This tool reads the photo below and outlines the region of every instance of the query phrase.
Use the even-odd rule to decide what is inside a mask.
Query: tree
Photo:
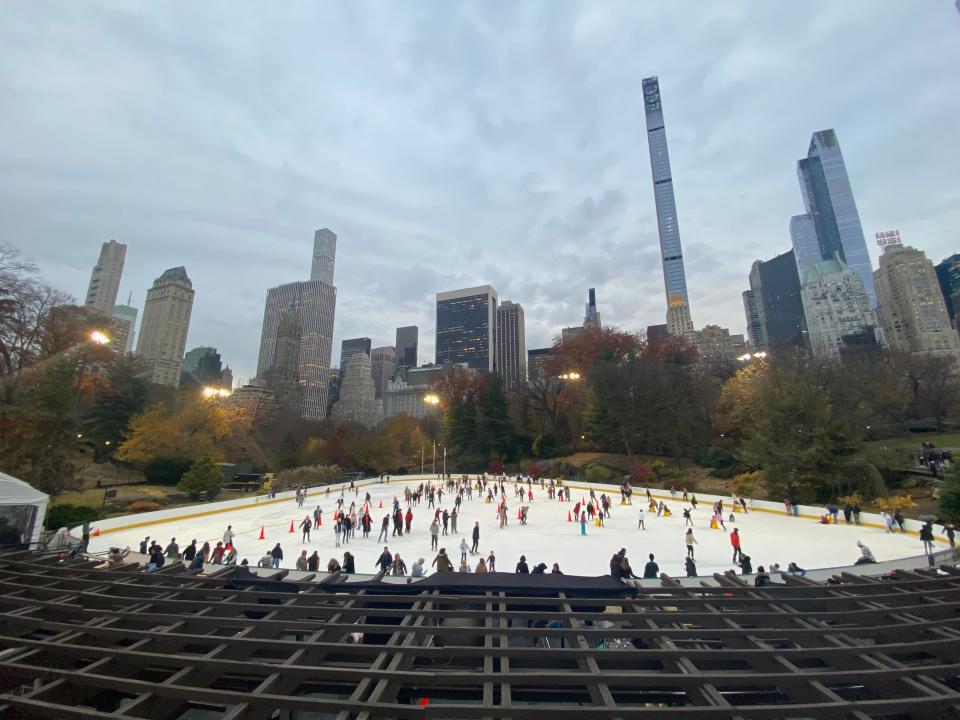
[[[182,477],[177,485],[177,489],[188,494],[194,501],[204,493],[207,499],[212,499],[221,492],[223,481],[223,475],[219,467],[210,455],[205,455],[196,461]]]
[[[107,371],[107,385],[93,405],[83,423],[85,436],[92,442],[95,449],[95,459],[101,460],[111,456],[126,438],[127,429],[132,418],[144,410],[149,396],[149,384],[142,375],[143,363],[135,358],[124,356],[117,356],[111,363]]]
[[[143,470],[147,482],[153,484],[176,485],[182,477],[190,468],[192,464],[190,460],[178,458],[158,457],[147,463]]]
[[[39,489],[49,493],[56,493],[76,486],[73,461],[76,450],[78,424],[74,410],[76,369],[72,359],[61,356],[45,364],[42,369],[31,375],[30,383],[19,392],[12,404],[0,405],[0,469],[24,480]]]
[[[479,427],[481,450],[489,455],[501,458],[510,458],[513,452],[514,434],[506,397],[501,376],[495,372],[490,375],[486,384],[483,404],[479,417]]]
[[[475,451],[477,444],[477,410],[472,394],[454,400],[445,416],[444,439],[447,448],[455,455],[463,455]]]
[[[952,472],[946,476],[939,490],[938,507],[942,514],[954,522],[960,522],[960,465],[955,465]]]

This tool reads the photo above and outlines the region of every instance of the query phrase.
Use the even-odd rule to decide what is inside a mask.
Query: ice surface
[[[648,554],[653,552],[662,572],[682,576],[685,553],[683,507],[690,506],[679,499],[671,500],[665,490],[653,490],[654,495],[664,497],[673,514],[668,519],[647,511],[642,490],[634,492],[633,506],[621,506],[617,487],[594,485],[612,497],[611,515],[603,527],[587,526],[587,536],[580,536],[580,525],[566,520],[576,501],[588,495],[585,484],[574,484],[570,504],[548,499],[546,490],[534,485],[534,501],[521,503],[530,507],[527,526],[521,526],[516,518],[520,502],[513,497],[514,482],[507,481],[508,527],[498,528],[495,504],[487,504],[474,492],[473,500],[463,499],[457,534],[441,535],[440,544],[458,567],[460,538],[471,544],[470,532],[476,520],[481,524],[480,551],[485,558],[492,549],[497,557],[497,571],[513,571],[522,553],[531,568],[542,561],[550,567],[555,561],[566,574],[597,575],[608,573],[611,554],[625,547],[634,571],[640,575]],[[385,545],[404,559],[408,568],[421,556],[429,567],[437,553],[430,551],[429,525],[435,511],[427,508],[426,500],[413,507],[412,533],[377,543],[380,524],[396,496],[402,501],[405,485],[414,489],[422,479],[407,477],[360,487],[359,494],[345,493],[345,508],[354,500],[360,506],[368,490],[372,497],[373,528],[370,538],[364,540],[358,527],[355,539],[337,549],[331,520],[338,491],[311,490],[301,510],[293,497],[242,509],[190,519],[170,520],[140,528],[107,532],[91,539],[90,550],[95,552],[128,545],[136,552],[139,543],[147,534],[164,546],[175,536],[182,550],[193,539],[217,543],[229,523],[233,528],[240,559],[246,558],[252,566],[279,541],[284,553],[283,567],[292,569],[302,549],[319,551],[322,571],[333,556],[342,562],[344,549],[354,554],[357,573],[374,573],[376,560]],[[842,524],[825,526],[812,519],[789,517],[783,512],[754,512],[734,515],[741,535],[743,551],[751,557],[753,568],[779,563],[784,571],[791,560],[806,569],[851,565],[860,555],[855,541],[862,540],[880,561],[923,554],[922,544],[915,535],[885,533],[884,529]],[[696,561],[700,576],[734,569],[728,532],[708,529],[713,495],[697,495],[699,506],[693,513]],[[323,511],[323,526],[312,531],[311,540],[302,544],[300,531],[289,533],[291,520],[297,525],[319,504]],[[103,529],[149,519],[151,513],[101,522]],[[637,529],[638,505],[643,501],[646,530]],[[217,503],[179,510],[179,514],[216,509]],[[452,497],[445,494],[441,508],[453,509]],[[257,539],[263,525],[266,540]],[[471,569],[478,557],[469,557]],[[725,519],[730,515],[727,501]]]

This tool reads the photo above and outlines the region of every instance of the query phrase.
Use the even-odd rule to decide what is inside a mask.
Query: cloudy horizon
[[[255,373],[266,289],[309,277],[314,229],[328,226],[339,236],[334,284],[338,287],[333,362],[345,337],[368,336],[376,346],[393,344],[396,326],[420,327],[420,363],[433,361],[434,293],[487,283],[526,309],[527,348],[547,346],[562,327],[581,323],[588,288],[596,287],[603,323],[638,332],[665,321],[665,303],[640,81],[655,74],[660,81],[693,321],[745,332],[742,297],[751,263],[789,250],[789,218],[804,211],[795,170],[815,130],[836,129],[875,268],[874,232],[896,228],[935,263],[956,251],[960,212],[957,69],[960,65],[960,18],[952,0],[857,3],[686,3],[670,9],[653,2],[325,2],[162,4],[43,1],[8,3],[0,33],[0,163],[2,239],[35,260],[48,281],[82,300],[102,243],[112,238],[129,246],[118,300],[142,309],[146,290],[166,268],[184,265],[197,290],[187,346],[215,345],[240,380]]]

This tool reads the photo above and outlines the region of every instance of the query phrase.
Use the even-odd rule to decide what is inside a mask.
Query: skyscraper
[[[496,337],[496,369],[502,375],[505,389],[510,389],[526,381],[527,371],[527,358],[525,340],[525,327],[523,306],[510,301],[502,301],[497,308]]]
[[[937,265],[935,269],[950,321],[953,326],[957,327],[956,318],[960,308],[960,254],[954,254]]]
[[[277,359],[277,336],[280,322],[294,308],[300,331],[300,345],[297,371],[301,395],[297,414],[306,420],[322,420],[327,414],[330,365],[337,290],[332,284],[337,236],[326,228],[315,232],[311,280],[284,284],[268,290],[265,308],[258,362],[257,377],[262,381]]]
[[[791,220],[791,233],[799,273],[804,275],[815,254],[811,233],[815,236],[821,260],[832,260],[836,255],[860,277],[869,298],[871,309],[876,307],[872,269],[856,205],[844,160],[835,131],[829,129],[813,133],[807,157],[798,161],[797,172],[806,211],[806,218],[798,216]]]
[[[398,367],[417,367],[418,357],[418,330],[417,326],[405,326],[396,328],[396,338],[395,342],[396,354],[396,358],[395,362]]]
[[[545,374],[544,362],[553,355],[554,351],[553,347],[530,349],[527,354],[528,366],[528,378],[532,381],[536,378],[543,378]]]
[[[749,280],[750,290],[745,291],[742,295],[745,310],[748,339],[755,350],[766,349],[768,342],[766,327],[766,319],[764,310],[760,276],[761,261],[755,261],[752,265]]]
[[[296,306],[291,306],[281,318],[277,326],[273,364],[264,374],[264,382],[272,392],[279,411],[300,417],[303,406],[303,389],[301,385],[299,368],[301,353],[302,331]]]
[[[362,353],[370,357],[372,344],[371,339],[367,337],[343,339],[341,345],[340,365],[341,377],[343,377],[350,359],[356,355]]]
[[[92,271],[84,306],[94,308],[107,315],[111,315],[118,294],[124,263],[127,246],[112,239],[108,242],[103,243],[98,261]]]
[[[490,372],[495,369],[497,292],[490,286],[484,285],[436,294],[436,364],[465,362],[469,367],[482,372]]]
[[[755,263],[750,278],[753,301],[763,322],[767,346],[772,349],[789,349],[807,346],[807,335],[801,295],[801,288],[794,254],[792,250],[766,261]]]
[[[115,351],[121,354],[128,354],[133,351],[134,335],[134,330],[138,313],[138,309],[127,305],[115,305],[112,312],[111,335],[111,345]]]
[[[375,396],[377,399],[381,399],[388,383],[392,377],[396,368],[395,361],[395,349],[392,345],[383,347],[373,348],[370,356],[372,377],[374,382]]]
[[[798,270],[798,276],[803,277],[811,265],[824,260],[812,217],[807,214],[792,216],[789,226],[792,247]]]
[[[311,280],[319,281],[332,286],[333,282],[337,239],[337,235],[327,228],[315,230],[312,264],[311,269]]]
[[[600,314],[597,308],[596,296],[596,292],[594,288],[588,289],[588,300],[585,307],[584,327],[593,327],[598,329],[602,328]]]
[[[136,354],[144,359],[150,371],[149,380],[154,383],[174,387],[179,386],[181,365],[185,347],[195,292],[183,266],[166,270],[147,293]]]
[[[935,354],[960,359],[960,338],[951,326],[934,267],[922,251],[898,243],[885,246],[875,275],[878,303],[877,314],[887,342],[892,350]]]
[[[334,405],[332,415],[334,419],[340,422],[355,422],[367,427],[373,427],[377,421],[377,408],[370,356],[364,352],[358,352],[351,356],[343,373],[339,402]]]
[[[877,321],[859,276],[837,257],[833,259],[814,263],[808,267],[801,288],[802,301],[811,350],[815,356],[839,358],[841,353],[844,338],[869,333],[874,334],[874,345],[880,344],[881,338],[877,328]]]
[[[648,142],[656,207],[667,304],[667,323],[671,334],[687,336],[694,331],[689,304],[677,214],[658,79],[650,76],[642,81]]]

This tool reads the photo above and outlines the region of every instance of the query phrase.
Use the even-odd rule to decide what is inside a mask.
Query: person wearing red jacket
[[[730,542],[733,549],[733,562],[737,562],[742,556],[741,544],[741,540],[738,529],[737,527],[730,533]]]
[[[412,509],[408,508],[405,517],[405,530],[408,534],[410,533],[411,525],[413,517]]]

